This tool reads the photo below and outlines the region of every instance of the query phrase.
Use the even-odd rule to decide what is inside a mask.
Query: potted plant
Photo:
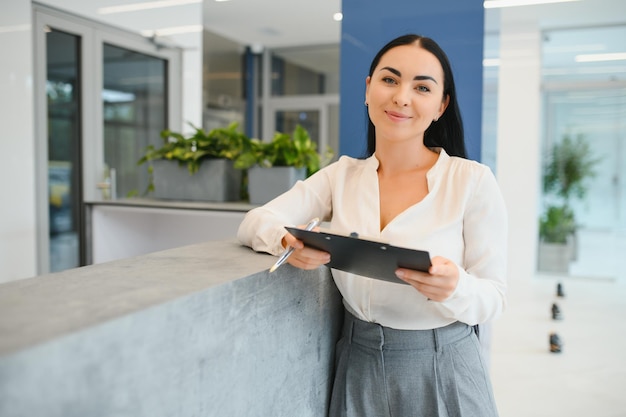
[[[576,231],[579,226],[576,221],[574,211],[571,204],[574,199],[583,200],[588,187],[587,181],[595,175],[594,167],[600,160],[594,157],[589,144],[582,135],[578,135],[575,139],[566,134],[560,142],[554,144],[546,160],[543,177],[543,188],[544,194],[549,201],[540,220],[539,227],[540,242],[539,244],[538,269],[543,271],[558,272],[568,272],[570,261],[576,257]]]
[[[228,127],[214,129],[208,132],[192,125],[194,132],[188,136],[169,130],[163,130],[160,135],[164,143],[159,149],[150,144],[142,158],[138,161],[139,165],[147,163],[150,177],[147,193],[152,193],[157,198],[182,200],[223,201],[235,201],[241,199],[242,172],[234,167],[236,159],[246,150],[250,148],[250,139],[238,130],[238,123],[232,123]]]
[[[323,157],[318,153],[316,144],[310,137],[309,133],[301,125],[297,125],[291,135],[286,133],[276,132],[272,140],[268,142],[263,142],[257,139],[252,139],[249,147],[240,156],[234,166],[248,169],[248,196],[251,204],[263,204],[291,188],[299,180],[303,180],[320,169],[320,167],[332,159],[333,151],[328,147]]]

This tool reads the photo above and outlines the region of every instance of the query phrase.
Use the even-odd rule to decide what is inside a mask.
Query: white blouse
[[[477,162],[450,156],[442,149],[437,161],[427,174],[429,192],[425,198],[398,215],[381,231],[377,169],[379,163],[375,156],[363,160],[344,156],[303,181],[296,183],[293,188],[263,206],[251,210],[247,213],[238,230],[238,240],[255,250],[277,255],[284,251],[281,241],[286,232],[284,227],[306,224],[311,218],[318,217],[330,223],[330,229],[340,233],[356,232],[360,235],[377,238],[394,245],[429,251],[431,256],[442,256],[456,263],[459,269],[459,281],[453,294],[442,303],[429,300],[411,286],[372,279],[333,269],[332,274],[348,310],[361,319],[397,329],[432,329],[458,321],[472,325],[492,320],[502,312],[505,306],[507,235],[507,216],[503,199],[495,178],[490,168]]]

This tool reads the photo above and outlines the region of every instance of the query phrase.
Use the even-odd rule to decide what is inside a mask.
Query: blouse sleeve
[[[492,320],[501,314],[506,304],[507,240],[508,229],[506,208],[498,184],[491,170],[486,167],[477,181],[475,190],[468,203],[463,222],[463,234],[465,246],[464,264],[459,266],[459,282],[452,296],[440,304],[445,314],[465,323],[472,325]]]
[[[243,244],[259,252],[265,252],[275,255],[280,254],[284,249],[281,243],[282,239],[286,233],[285,226],[296,226],[306,224],[313,218],[318,217],[322,222],[330,219],[332,208],[332,181],[333,165],[329,165],[303,181],[299,181],[289,190],[262,206],[250,210],[245,216],[238,229],[237,238]]]

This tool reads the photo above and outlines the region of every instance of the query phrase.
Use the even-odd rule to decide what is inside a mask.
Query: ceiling
[[[258,0],[232,0],[228,1],[204,0],[203,7],[203,24],[206,29],[245,45],[256,45],[275,48],[322,44],[339,44],[341,34],[341,23],[333,20],[333,14],[341,11],[342,0],[266,0],[262,2]],[[626,24],[626,2],[622,0],[580,0],[567,3],[508,8],[513,12],[514,19],[522,22],[536,20],[541,29],[547,30],[561,28],[600,26]],[[485,9],[485,32],[490,33],[499,33],[500,8]]]
[[[334,13],[341,10],[341,0],[298,1],[294,0],[237,0],[225,1],[205,0],[203,4],[203,22],[205,29],[244,45],[280,49],[278,53],[292,62],[326,74],[329,68],[339,68],[339,45],[341,37],[341,24],[332,19]],[[568,3],[518,7],[506,9],[485,9],[485,34],[497,40],[500,29],[501,13],[508,13],[507,20],[510,24],[517,22],[536,22],[546,35],[544,41],[544,51],[549,51],[544,58],[544,67],[558,68],[557,73],[564,67],[572,67],[576,53],[611,52],[626,52],[626,0],[581,0]],[[499,42],[485,41],[485,57],[499,57]],[[626,60],[612,65],[609,72],[614,72],[616,65],[621,66],[621,72],[626,73]],[[313,45],[327,45],[323,48],[312,49]],[[603,64],[587,64],[598,67]],[[591,28],[584,31],[577,28]]]
[[[109,14],[102,14],[97,11],[102,8],[127,4],[152,2],[156,0],[37,0],[37,2],[79,15],[137,32],[189,25],[202,25],[210,31],[245,45],[274,48],[302,45],[339,43],[341,27],[341,23],[333,20],[333,15],[341,10],[341,0],[233,0],[227,1],[205,0],[169,7]]]
[[[324,72],[329,68],[338,68],[338,55],[341,32],[341,23],[333,20],[333,15],[341,10],[342,0],[236,0],[224,1],[210,0],[173,7],[105,15],[97,14],[100,7],[141,2],[141,0],[43,0],[42,3],[129,30],[137,32],[189,25],[202,25],[206,30],[245,46],[256,48],[281,48],[283,54],[290,54],[294,62]],[[485,9],[485,34],[498,37],[501,10],[511,11],[515,21],[537,21],[542,30],[563,28],[621,25],[626,25],[626,0],[582,0],[569,3],[499,9]],[[602,39],[608,49],[621,48],[625,53],[624,40],[619,38]],[[171,37],[176,44],[191,49],[198,45],[185,45],[193,36],[176,35]],[[579,39],[568,39],[569,44],[579,45],[597,42],[583,36]],[[487,50],[491,46],[486,42],[485,56],[497,56],[498,50]],[[312,53],[314,45],[326,45],[318,52]]]
[[[271,0],[267,1],[251,0],[237,0],[225,1],[205,0],[203,6],[203,24],[206,29],[245,45],[274,48],[324,44],[338,44],[340,40],[341,23],[333,20],[333,15],[341,10],[341,0]]]
[[[205,29],[245,45],[255,45],[272,48],[322,44],[334,44],[340,42],[341,23],[333,20],[334,13],[341,11],[342,0],[233,0],[227,1],[205,0],[201,3],[192,3],[180,6],[106,15],[99,14],[98,9],[102,7],[143,2],[140,0],[40,0],[41,3],[134,31],[163,29],[167,27],[202,24]],[[626,2],[622,0],[581,0],[570,3],[510,8],[520,21],[538,19],[541,28],[547,29],[562,27],[624,24],[626,20]],[[501,9],[486,9],[485,30],[489,32],[499,31],[499,14]]]

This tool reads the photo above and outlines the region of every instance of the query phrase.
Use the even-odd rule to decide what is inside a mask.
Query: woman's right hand
[[[296,248],[292,254],[287,260],[288,263],[295,267],[302,269],[309,270],[315,269],[322,265],[327,264],[330,260],[330,254],[324,251],[321,251],[310,247],[306,247],[301,241],[289,233],[287,233],[282,240],[283,247],[287,248],[289,246]]]

